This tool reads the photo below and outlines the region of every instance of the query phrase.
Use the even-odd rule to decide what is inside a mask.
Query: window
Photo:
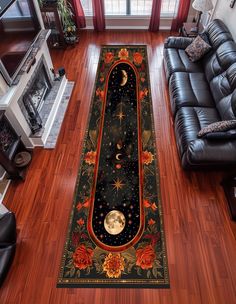
[[[4,14],[4,18],[14,18],[25,17],[29,17],[30,15],[29,7],[27,1],[23,0],[20,1],[18,0],[10,6],[6,13]]]
[[[153,0],[104,0],[105,15],[110,16],[151,16],[152,2]],[[175,12],[177,4],[178,4],[179,0],[162,0],[161,13],[162,16],[173,16]],[[92,0],[81,0],[82,5],[86,16],[92,16]]]
[[[84,12],[85,16],[91,16],[93,15],[92,6],[92,0],[81,0],[81,2]]]
[[[108,15],[150,15],[151,13],[152,4],[152,0],[120,0],[116,1],[112,0],[105,0],[105,14]]]
[[[175,13],[178,6],[179,0],[162,0],[161,11],[161,15],[164,16],[168,16],[166,17],[170,16],[173,17],[173,16]]]

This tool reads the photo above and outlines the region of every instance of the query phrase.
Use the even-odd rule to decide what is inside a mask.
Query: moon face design
[[[112,235],[116,235],[122,232],[125,226],[125,221],[126,223],[125,217],[123,213],[117,210],[111,210],[106,216],[104,220],[104,226],[107,232]]]
[[[123,86],[127,83],[128,79],[128,75],[126,71],[125,70],[121,70],[122,76],[122,80],[120,84],[120,86]]]
[[[119,161],[122,159],[118,158],[123,154],[119,153],[117,154],[116,155],[116,160],[120,160]]]

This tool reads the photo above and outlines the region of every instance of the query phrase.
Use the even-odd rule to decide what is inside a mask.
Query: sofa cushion
[[[217,107],[216,107],[221,117],[221,120],[230,120],[235,119],[235,115],[233,112],[232,106],[232,102],[233,100],[236,101],[236,93],[232,94],[231,94],[223,98],[217,103]]]
[[[209,82],[215,77],[225,72],[230,66],[236,62],[236,45],[233,41],[229,41],[224,43],[214,52],[215,53],[210,52],[204,56],[203,60],[202,60],[204,67],[205,74],[208,81]]]
[[[0,247],[0,286],[2,285],[5,278],[8,272],[13,260],[15,254],[15,250],[16,246],[15,244],[4,247]]]
[[[169,87],[171,106],[172,111],[174,115],[178,109],[184,106],[190,106],[211,107],[215,107],[215,104],[211,94],[209,86],[203,73],[197,73],[175,72],[171,77],[169,83]]]
[[[203,127],[198,133],[198,137],[201,137],[209,133],[215,132],[219,132],[226,131],[231,129],[235,129],[236,127],[236,120],[226,120],[222,121],[218,121],[208,125],[208,126]]]
[[[183,107],[178,110],[175,119],[175,131],[177,144],[180,156],[182,157],[183,154],[187,149],[190,142],[197,139],[197,135],[200,130],[204,127],[212,123],[220,120],[219,114],[215,108],[193,107]]]
[[[236,63],[230,66],[226,71],[219,75],[213,78],[210,84],[211,91],[215,100],[216,104],[223,98],[233,93],[233,92],[236,88]]]
[[[232,139],[236,139],[236,129],[233,129],[231,130],[219,132],[211,132],[206,134],[201,137],[204,138],[212,140],[223,140]]]
[[[16,242],[16,222],[14,213],[10,212],[6,213],[0,218],[0,244],[1,246],[11,244]]]
[[[211,46],[206,42],[204,40],[199,34],[194,40],[185,50],[190,60],[190,61],[195,62],[201,59],[211,48]]]
[[[190,61],[184,49],[183,49],[167,48],[169,49],[164,49],[165,67],[167,79],[175,72],[203,72],[203,67],[200,62],[195,63]]]

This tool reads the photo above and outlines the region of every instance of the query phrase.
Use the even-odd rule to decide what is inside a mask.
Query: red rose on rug
[[[107,52],[105,55],[104,62],[107,64],[111,63],[113,61],[114,57],[113,53],[111,52]]]
[[[143,151],[142,158],[144,164],[147,165],[151,164],[154,159],[154,155],[150,152],[146,150],[147,151]]]
[[[115,254],[109,253],[106,257],[104,262],[103,265],[103,270],[109,278],[118,278],[120,277],[122,272],[124,269],[124,264],[125,266],[124,259],[121,255],[122,254]]]
[[[134,52],[133,59],[134,57],[134,62],[136,65],[140,65],[141,64],[143,60],[143,56],[138,52],[136,52],[135,54]]]
[[[137,249],[136,254],[137,262],[136,260],[136,265],[141,267],[143,269],[148,269],[153,267],[153,263],[155,259],[156,256],[153,247],[150,245],[145,246],[147,247]]]
[[[127,59],[129,55],[129,54],[127,50],[128,49],[121,49],[118,54],[118,57],[121,59]]]
[[[81,270],[86,268],[92,265],[93,249],[89,248],[85,248],[87,247],[83,244],[81,244],[76,250],[73,255],[73,262],[75,267]]]
[[[84,159],[86,163],[90,165],[94,165],[96,161],[96,151],[94,151],[90,150],[92,151],[87,152]]]

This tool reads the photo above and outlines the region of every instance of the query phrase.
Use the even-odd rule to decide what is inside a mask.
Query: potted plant
[[[66,0],[57,0],[57,4],[59,13],[61,18],[65,40],[68,44],[73,44],[77,42],[78,41],[77,34],[77,29],[75,23],[73,19],[74,14],[70,3]]]
[[[70,0],[54,0],[57,4],[58,11],[60,16],[63,29],[64,36],[66,43],[71,44],[77,43],[78,39],[77,34],[77,30],[73,17],[74,16],[72,7],[69,1]],[[38,0],[39,6],[42,7],[47,4],[47,0]]]

